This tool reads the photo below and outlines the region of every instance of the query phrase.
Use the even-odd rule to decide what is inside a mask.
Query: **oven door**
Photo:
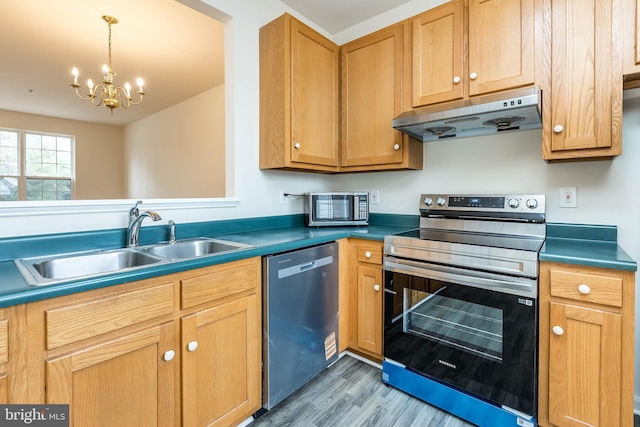
[[[518,295],[496,290],[514,284],[516,289],[537,286],[537,280],[507,277],[502,280],[495,274],[472,272],[468,275],[461,269],[396,259],[388,256],[385,260],[384,357],[432,379],[500,406],[510,408],[535,417],[537,412],[537,305],[535,297]],[[472,286],[475,281],[480,287]]]

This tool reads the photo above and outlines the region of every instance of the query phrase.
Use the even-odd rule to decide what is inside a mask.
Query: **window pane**
[[[11,131],[0,131],[0,174],[5,175],[12,175],[16,176],[19,175],[18,137],[18,133]]]
[[[29,178],[27,181],[27,200],[71,200],[71,180],[67,179],[57,180],[59,179],[47,179]]]
[[[36,134],[26,134],[26,148],[29,149],[35,149],[40,150],[42,149],[41,136]]]
[[[0,177],[0,201],[14,201],[18,200],[18,179],[13,177]]]
[[[72,142],[71,138],[48,135],[39,135],[27,134],[28,138],[32,137],[27,149],[26,175],[33,176],[60,177],[73,177],[73,172],[71,147],[72,149]]]
[[[55,151],[56,149],[56,142],[57,138],[54,136],[43,135],[42,138],[42,146],[43,150],[51,150]]]

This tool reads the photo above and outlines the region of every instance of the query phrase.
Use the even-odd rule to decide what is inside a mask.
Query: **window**
[[[71,200],[73,195],[74,167],[73,157],[74,141],[74,136],[39,133],[19,130],[0,129],[0,201],[39,200]]]

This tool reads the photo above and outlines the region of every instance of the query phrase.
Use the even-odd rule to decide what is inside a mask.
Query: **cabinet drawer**
[[[552,296],[567,298],[575,300],[596,303],[616,307],[622,307],[622,293],[623,279],[614,275],[597,274],[591,273],[588,274],[552,269],[550,271],[550,292]]]
[[[357,254],[358,262],[363,262],[381,265],[382,263],[382,245],[375,243],[357,243]]]
[[[193,275],[185,278],[180,281],[181,285],[181,308],[184,309],[242,292],[252,290],[256,288],[260,282],[261,278],[261,263],[260,258],[251,258],[200,270]]]
[[[130,291],[73,304],[64,307],[45,309],[46,338],[46,348],[50,350],[71,343],[79,341],[165,315],[173,313],[175,297],[174,283],[166,283],[166,284]]]

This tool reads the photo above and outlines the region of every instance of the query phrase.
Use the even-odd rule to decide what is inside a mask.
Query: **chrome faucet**
[[[139,244],[139,237],[140,227],[143,220],[148,217],[155,221],[161,220],[160,215],[153,211],[146,211],[142,213],[139,212],[138,205],[142,203],[142,201],[137,201],[133,208],[130,209],[129,214],[129,224],[127,230],[127,247],[137,247]]]

